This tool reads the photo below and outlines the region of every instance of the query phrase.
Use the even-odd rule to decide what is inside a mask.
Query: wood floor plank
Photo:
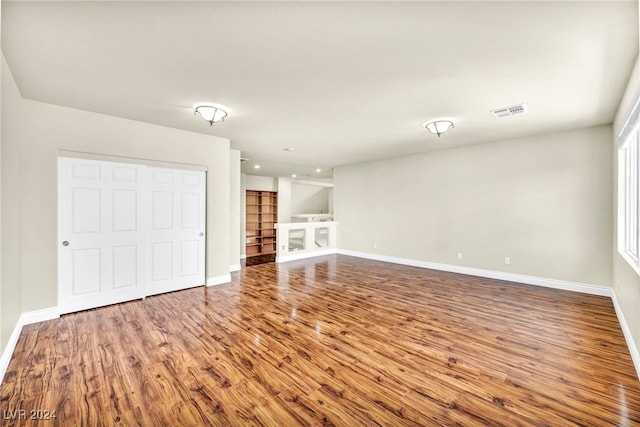
[[[128,426],[174,425],[195,426],[355,425],[418,426],[640,425],[640,386],[610,298],[396,265],[338,255],[281,264],[263,264],[244,268],[226,285],[196,288],[69,315],[62,318],[24,327],[0,390],[1,425]],[[20,410],[48,411],[57,417],[46,422],[19,418]]]

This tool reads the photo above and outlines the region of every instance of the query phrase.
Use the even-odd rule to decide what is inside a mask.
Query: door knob
[[[203,237],[204,235],[203,231],[202,233],[201,231],[199,234],[200,237]]]
[[[62,242],[62,246],[66,247],[69,246],[70,242],[65,240],[65,241]]]

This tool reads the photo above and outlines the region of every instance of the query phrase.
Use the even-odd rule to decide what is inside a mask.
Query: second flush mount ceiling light
[[[455,126],[452,120],[434,120],[432,121],[427,121],[423,123],[423,127],[424,127],[432,133],[437,135],[439,137],[444,133]]]

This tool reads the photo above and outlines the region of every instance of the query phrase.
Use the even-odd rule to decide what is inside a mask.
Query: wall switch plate
[[[377,243],[373,243],[373,248],[376,249],[377,249]]]
[[[510,257],[505,257],[504,259],[504,263],[505,265],[509,265],[510,263]]]
[[[458,260],[462,260],[463,258],[463,254],[462,252],[458,252],[457,254],[457,258]]]

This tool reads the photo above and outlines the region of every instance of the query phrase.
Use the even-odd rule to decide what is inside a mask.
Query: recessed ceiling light
[[[257,164],[255,165],[254,166],[255,169],[260,169],[260,165]]]
[[[318,173],[322,172],[322,169],[318,168],[316,170],[317,174]]]
[[[292,147],[291,147],[284,148],[284,152],[285,151],[291,152],[295,150],[296,149]]]
[[[292,174],[291,176],[292,178],[296,178],[298,176],[296,174]]]

